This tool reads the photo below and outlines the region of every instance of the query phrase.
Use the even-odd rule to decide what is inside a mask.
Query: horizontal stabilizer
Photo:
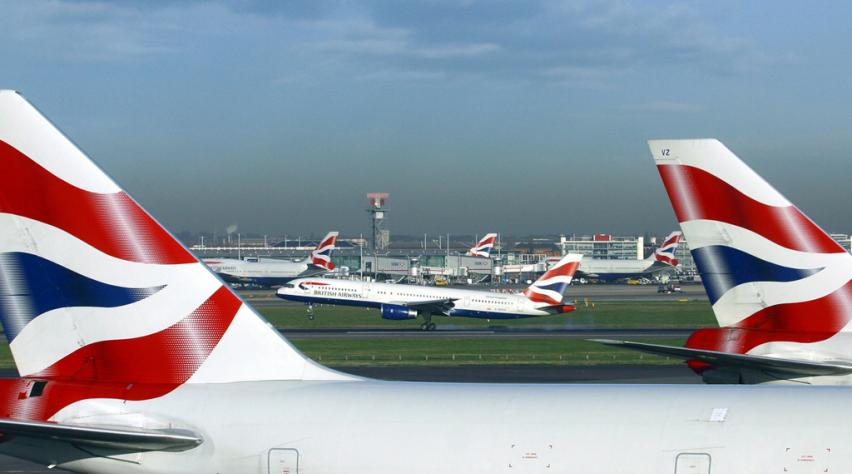
[[[714,368],[747,369],[767,371],[792,377],[839,375],[852,373],[852,366],[801,360],[783,359],[772,357],[732,353],[644,343],[602,339],[590,339],[590,341],[616,347],[627,348],[657,355],[679,358],[686,360],[697,360],[708,364]]]
[[[198,435],[186,430],[150,430],[122,427],[93,426],[51,423],[25,420],[16,420],[5,418],[0,418],[0,433],[5,437],[22,437],[71,443],[75,445],[93,447],[138,451],[178,451],[190,449],[200,445],[203,441]]]

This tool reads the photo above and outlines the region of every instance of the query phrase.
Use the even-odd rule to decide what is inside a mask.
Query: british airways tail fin
[[[654,261],[674,267],[677,267],[679,263],[675,255],[679,243],[682,237],[682,233],[679,231],[674,231],[667,236],[659,247],[655,251],[653,257]]]
[[[704,284],[720,328],[699,330],[688,340],[688,347],[736,353],[758,353],[770,343],[820,343],[845,330],[852,317],[852,257],[826,233],[721,143],[713,139],[692,140],[652,140],[649,146]]]
[[[335,268],[334,264],[331,260],[332,253],[335,248],[336,240],[339,234],[338,232],[332,231],[327,234],[320,242],[311,254],[311,263],[330,271]]]
[[[564,300],[564,292],[570,284],[582,258],[582,254],[567,254],[555,265],[546,272],[523,292],[531,301],[552,305],[562,304]]]
[[[330,379],[346,377],[311,362],[293,347],[201,263],[17,92],[0,90],[0,228],[0,316],[20,375],[42,379],[111,384],[156,385],[166,392],[186,383],[197,383],[281,379]],[[106,390],[103,394],[93,389],[87,398],[118,398],[126,396]]]
[[[468,256],[483,257],[488,258],[497,240],[497,233],[488,233],[481,239],[467,253]]]

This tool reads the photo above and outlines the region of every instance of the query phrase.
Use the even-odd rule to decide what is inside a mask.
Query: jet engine
[[[382,304],[381,309],[381,317],[390,320],[403,320],[417,318],[418,312],[402,305]]]

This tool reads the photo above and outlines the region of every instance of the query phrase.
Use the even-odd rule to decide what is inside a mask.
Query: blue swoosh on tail
[[[568,285],[565,283],[560,282],[544,286],[545,285],[534,285],[537,289],[554,291],[558,293],[563,293],[565,289]]]
[[[69,307],[95,307],[110,308],[130,304],[144,299],[162,289],[166,285],[146,288],[128,288],[112,285],[95,280],[75,272],[44,258],[31,254],[18,252],[0,253],[0,318],[10,343],[29,322],[39,315],[58,308]]]
[[[732,288],[741,284],[760,281],[777,282],[790,282],[799,280],[817,273],[824,268],[805,269],[789,268],[766,261],[734,248],[725,246],[710,246],[691,250],[692,254],[712,305],[726,292]]]

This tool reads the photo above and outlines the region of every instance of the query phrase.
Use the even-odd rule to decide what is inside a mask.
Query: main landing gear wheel
[[[420,329],[426,331],[434,331],[436,328],[436,324],[432,322],[425,322],[420,325]]]
[[[315,317],[313,305],[308,305],[307,310],[309,320],[314,320]]]

